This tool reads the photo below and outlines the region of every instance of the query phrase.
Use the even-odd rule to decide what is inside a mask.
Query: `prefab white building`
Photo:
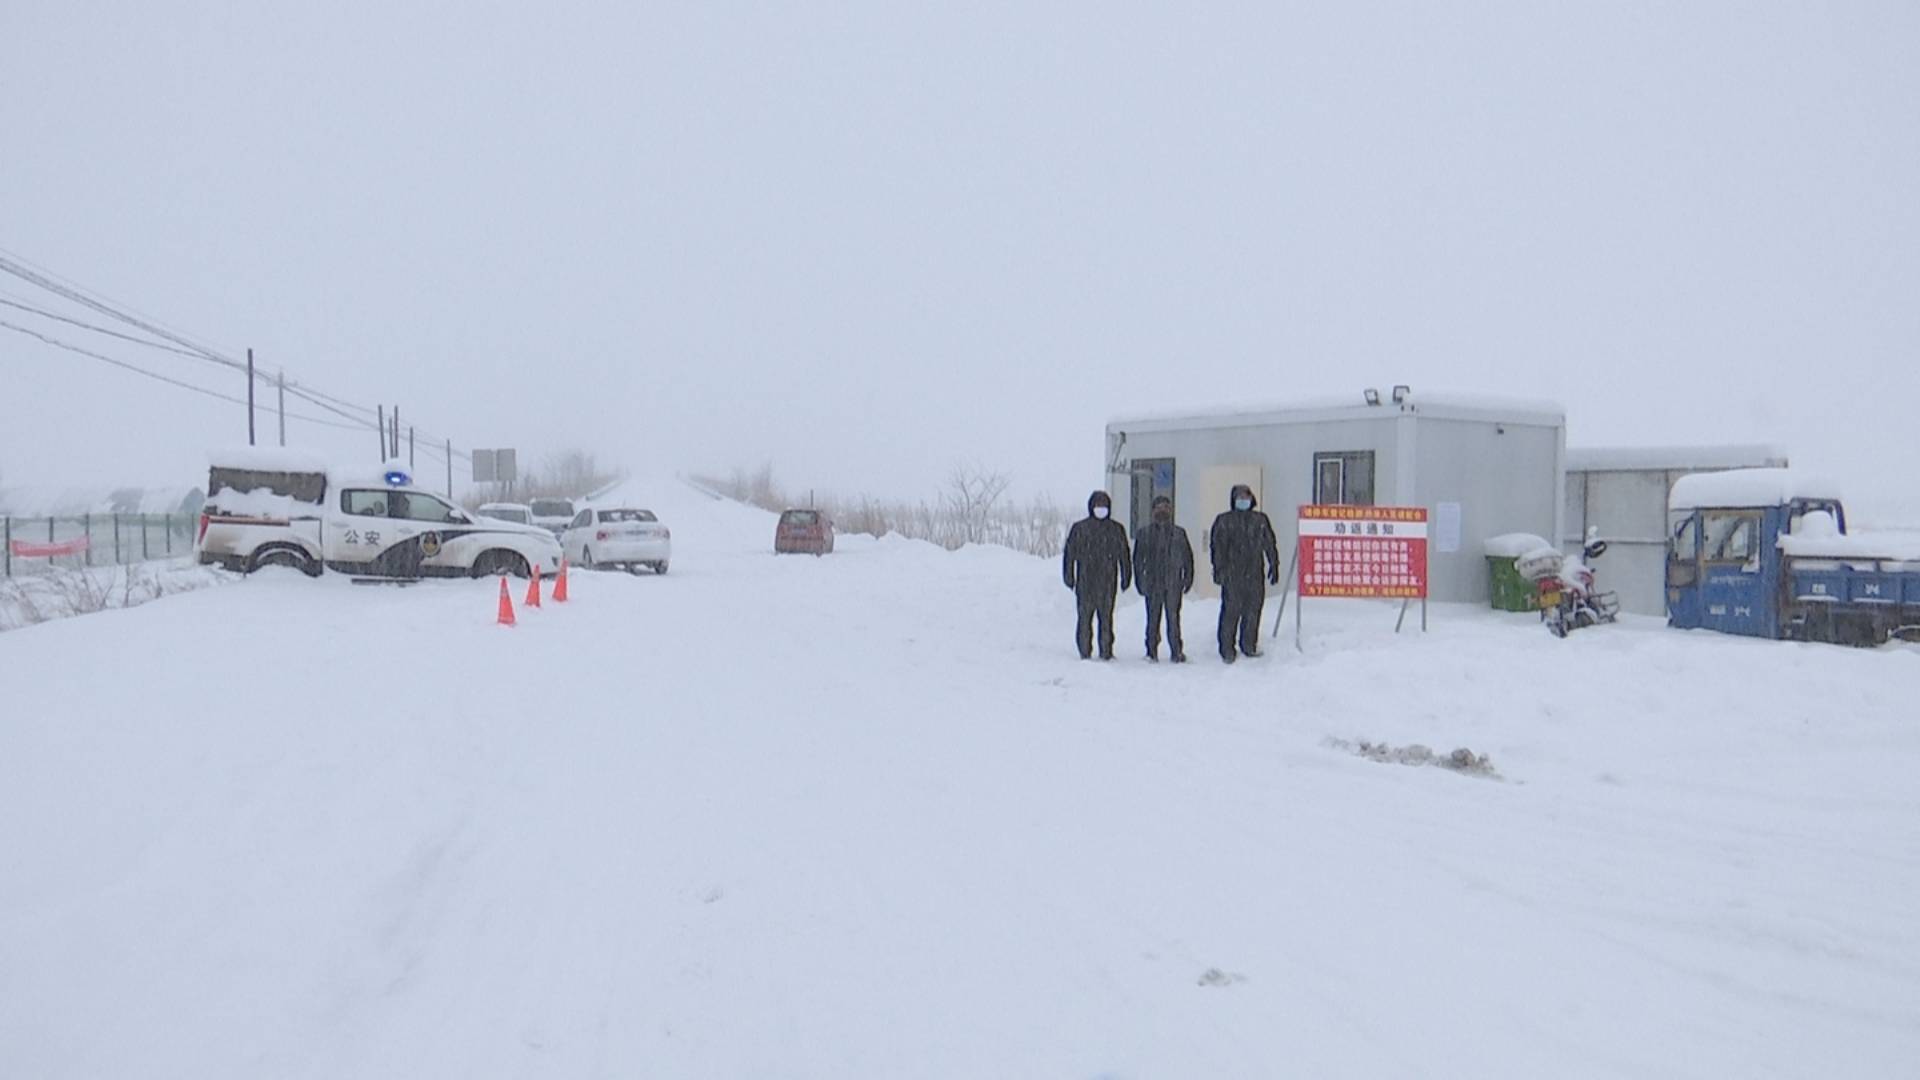
[[[1134,529],[1147,522],[1152,498],[1166,494],[1196,547],[1196,591],[1212,596],[1207,530],[1237,483],[1251,486],[1280,537],[1282,561],[1289,559],[1297,538],[1297,508],[1309,503],[1425,507],[1429,514],[1429,594],[1435,601],[1486,601],[1490,587],[1482,543],[1488,537],[1515,532],[1562,536],[1565,413],[1557,404],[1496,398],[1422,395],[1398,386],[1388,393],[1356,393],[1350,400],[1305,402],[1254,409],[1131,417],[1113,420],[1106,427],[1106,466],[1117,517]]]
[[[1615,590],[1626,612],[1657,616],[1666,614],[1665,582],[1669,493],[1676,479],[1689,473],[1756,467],[1785,468],[1789,463],[1785,451],[1769,444],[1683,447],[1573,448],[1567,452],[1567,475],[1561,544],[1568,553],[1579,549],[1590,527],[1608,543],[1608,551],[1594,567],[1599,588]]]

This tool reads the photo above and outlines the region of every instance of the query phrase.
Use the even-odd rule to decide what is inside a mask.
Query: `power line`
[[[0,319],[0,327],[33,337],[49,345],[95,359],[167,384],[232,403],[246,405],[246,399],[227,394],[191,383],[48,336],[36,330]],[[296,413],[286,413],[289,418],[324,426],[347,429],[358,429],[361,425],[352,425]]]
[[[194,350],[207,359],[237,369],[245,369],[245,363],[222,355],[190,339],[96,299],[77,288],[68,286],[12,259],[0,255],[0,272],[6,272],[95,311],[126,323],[164,340]]]
[[[3,297],[0,297],[0,304],[136,344],[212,363],[218,363],[196,352],[126,334]]]
[[[173,348],[15,302],[0,301],[14,307],[145,346],[176,353],[237,370],[248,370],[248,365],[168,328],[123,304],[69,280],[16,254],[0,247],[0,269],[69,300],[182,347]],[[288,379],[283,368],[278,375],[283,390],[352,422],[345,424],[313,417],[299,417],[305,421],[348,429],[378,428],[375,409],[325,393]],[[246,405],[245,399],[231,398],[45,337],[26,328],[0,323],[53,344],[165,381]],[[415,432],[434,444],[446,441],[443,437],[416,426]],[[454,449],[454,456],[470,461],[472,455]],[[359,416],[344,410],[357,410]]]
[[[146,321],[159,324],[161,320],[145,313],[125,302],[82,284],[30,259],[19,253],[0,247],[0,255],[55,281],[70,289],[88,294],[97,301],[111,304]],[[215,350],[195,343],[189,347],[197,350],[198,354],[217,354]],[[239,361],[222,356],[222,360],[238,365]]]

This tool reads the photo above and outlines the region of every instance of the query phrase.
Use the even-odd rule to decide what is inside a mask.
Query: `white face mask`
[[[1102,506],[1094,507],[1093,513],[1094,517],[1105,520],[1109,517],[1110,511],[1108,507]]]
[[[1235,501],[1234,505],[1237,510],[1243,511],[1250,510],[1252,505],[1251,500],[1240,499]]]

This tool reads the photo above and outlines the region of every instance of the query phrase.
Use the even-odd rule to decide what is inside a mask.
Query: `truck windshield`
[[[570,500],[556,499],[540,499],[532,501],[531,506],[532,513],[536,517],[555,518],[570,518],[574,516],[575,510]]]

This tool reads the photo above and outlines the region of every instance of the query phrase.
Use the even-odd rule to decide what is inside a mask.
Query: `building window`
[[[1373,506],[1375,501],[1375,455],[1373,451],[1316,452],[1313,461],[1313,479],[1314,503],[1322,505]]]

